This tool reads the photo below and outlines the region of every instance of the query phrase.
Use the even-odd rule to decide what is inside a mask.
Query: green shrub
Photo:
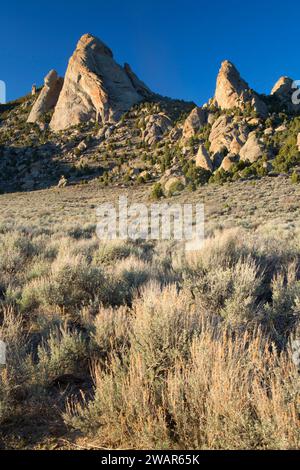
[[[189,161],[183,165],[183,172],[186,178],[188,184],[192,184],[196,187],[204,185],[208,182],[211,176],[211,172],[202,168],[196,167],[196,165],[194,161]]]
[[[50,277],[49,282],[44,285],[42,295],[43,302],[46,304],[60,307],[69,311],[89,303],[96,299],[105,300],[105,280],[102,269],[96,267],[92,267],[83,262],[76,264],[67,264],[61,267]]]
[[[38,384],[44,386],[49,385],[51,381],[60,376],[66,374],[73,374],[78,371],[82,371],[85,362],[87,362],[89,355],[89,350],[87,342],[84,339],[82,334],[75,331],[73,333],[68,329],[61,327],[51,331],[48,338],[38,349],[38,364],[36,368],[36,373],[38,380]]]
[[[300,174],[298,172],[294,171],[291,176],[291,180],[292,184],[298,184],[300,181]]]
[[[168,191],[168,195],[171,196],[172,196],[183,191],[184,187],[184,185],[181,181],[177,180],[179,181],[174,181],[171,185]]]
[[[142,176],[138,176],[136,181],[137,183],[137,184],[141,185],[145,184],[145,178]]]
[[[292,168],[300,164],[300,153],[298,149],[297,141],[297,137],[300,132],[300,117],[295,117],[297,118],[292,119],[287,126],[287,130],[283,132],[276,133],[271,142],[277,150],[277,155],[274,161],[274,170],[281,172],[288,172]]]
[[[126,241],[121,241],[115,240],[117,241],[106,242],[108,243],[102,243],[99,248],[95,253],[93,260],[93,264],[109,264],[127,258],[132,254],[137,253],[137,248],[131,245]]]
[[[164,197],[164,192],[161,183],[155,183],[153,187],[152,186],[151,197],[154,200],[158,200]]]
[[[221,168],[215,172],[214,175],[211,176],[209,180],[209,183],[223,184],[224,183],[230,179],[230,173],[225,171],[223,168]]]

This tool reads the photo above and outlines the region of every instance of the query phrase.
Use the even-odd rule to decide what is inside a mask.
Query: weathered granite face
[[[141,82],[131,70],[129,66],[122,67],[115,62],[112,51],[100,40],[86,33],[79,41],[76,49],[69,62],[64,83],[50,126],[55,132],[91,120],[99,122],[115,122],[135,104],[144,99],[146,93],[151,94],[150,90]]]
[[[60,93],[62,89],[64,80],[60,77],[58,77],[56,70],[51,70],[47,75],[44,80],[44,86],[35,103],[34,104],[29,116],[27,122],[32,123],[39,122],[43,115],[53,109],[56,105],[58,101]]]
[[[294,80],[288,77],[282,76],[276,83],[271,91],[271,95],[277,97],[280,102],[282,106],[290,112],[300,112],[300,103],[293,103],[293,94],[297,94],[296,98],[300,100],[300,91],[298,91],[294,83]]]
[[[210,157],[209,153],[203,144],[200,144],[197,154],[195,158],[195,162],[197,167],[202,168],[209,171],[213,171],[213,163]]]
[[[212,154],[221,152],[225,148],[229,152],[235,153],[239,153],[240,148],[244,145],[247,139],[249,132],[247,124],[242,120],[238,119],[234,119],[233,117],[225,115],[221,115],[215,122],[212,127],[209,138],[210,144],[210,150]]]
[[[240,159],[245,161],[249,160],[248,161],[252,163],[258,160],[264,155],[265,151],[265,147],[262,141],[257,137],[256,132],[251,132],[249,135],[248,139],[244,146],[241,148],[240,153]]]
[[[163,114],[153,114],[146,119],[146,126],[143,132],[143,137],[144,141],[150,145],[154,145],[161,140],[164,134],[172,129],[172,123],[171,119],[167,116]]]
[[[185,121],[183,128],[183,139],[186,140],[196,135],[207,122],[208,118],[208,113],[207,109],[201,107],[198,107],[194,108]]]
[[[224,61],[221,66],[217,79],[217,85],[214,99],[214,103],[222,109],[228,109],[237,108],[244,109],[248,102],[259,115],[266,115],[268,111],[265,104],[253,90],[251,90],[247,82],[241,78],[240,74],[234,65],[228,61]]]

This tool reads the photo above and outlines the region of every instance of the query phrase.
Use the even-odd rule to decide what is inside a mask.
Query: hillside
[[[241,77],[235,66],[228,61],[223,62],[217,80],[215,96],[205,105],[198,107],[193,104],[162,97],[152,92],[134,73],[128,64],[121,68],[115,61],[109,48],[93,36],[86,35],[81,38],[71,59],[64,80],[52,70],[45,78],[44,88],[34,89],[34,94],[0,107],[0,190],[4,192],[47,188],[58,184],[62,175],[72,184],[87,180],[98,179],[99,183],[124,185],[141,184],[148,181],[160,183],[166,194],[187,186],[192,190],[200,185],[267,175],[296,172],[294,179],[298,179],[300,118],[299,93],[293,87],[293,80],[283,76],[273,88],[269,97],[256,94]]]

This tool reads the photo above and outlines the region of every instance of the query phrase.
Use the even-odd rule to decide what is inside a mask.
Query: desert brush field
[[[99,203],[115,199],[126,191],[130,200],[148,203],[151,186],[143,185],[125,189],[99,186],[98,182],[24,193],[4,194],[0,196],[0,335],[8,347],[7,367],[0,370],[0,449],[297,449],[300,444],[300,379],[294,346],[300,334],[300,274],[299,185],[291,183],[288,177],[280,176],[204,186],[193,192],[186,190],[171,199],[178,202],[205,202],[206,240],[203,249],[187,254],[177,242],[129,241],[101,242],[96,235],[96,208]]]

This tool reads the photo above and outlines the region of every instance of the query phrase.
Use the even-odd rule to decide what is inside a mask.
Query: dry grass
[[[163,374],[148,375],[149,365],[143,354],[131,353],[125,365],[112,356],[108,371],[95,365],[95,396],[93,400],[83,404],[70,402],[65,417],[68,424],[85,432],[96,433],[99,443],[107,447],[153,448],[196,449],[299,449],[300,438],[299,425],[299,405],[296,398],[299,392],[297,385],[299,380],[296,371],[287,355],[270,352],[270,344],[264,340],[259,331],[254,334],[245,333],[235,339],[226,331],[217,335],[215,331],[204,322],[201,333],[191,341],[183,357],[173,358],[170,350],[170,359],[174,359]]]
[[[240,204],[229,217],[237,223],[228,223],[228,214],[220,214],[208,221],[208,236],[204,248],[195,254],[187,256],[173,243],[127,242],[101,243],[95,235],[94,204],[111,196],[96,193],[90,188],[41,193],[39,198],[30,194],[2,196],[0,228],[0,338],[8,344],[8,367],[0,374],[0,446],[28,448],[47,447],[52,439],[63,448],[58,434],[74,442],[91,440],[100,447],[124,448],[241,449],[299,449],[299,374],[292,360],[290,337],[299,337],[300,321],[300,233],[295,220],[291,223],[284,202],[278,201],[278,211],[272,219],[272,203],[253,214],[245,208],[244,216],[245,228],[237,227],[242,203],[248,191],[240,184],[232,187],[231,198],[240,198]],[[227,198],[228,186],[216,190],[215,197],[198,193],[188,197],[206,196],[210,212],[214,201]],[[287,186],[279,190],[288,194],[296,189]],[[266,188],[272,184],[276,193],[277,183],[266,179]],[[141,193],[131,195],[141,200],[146,196]],[[256,205],[263,195],[261,186]]]

